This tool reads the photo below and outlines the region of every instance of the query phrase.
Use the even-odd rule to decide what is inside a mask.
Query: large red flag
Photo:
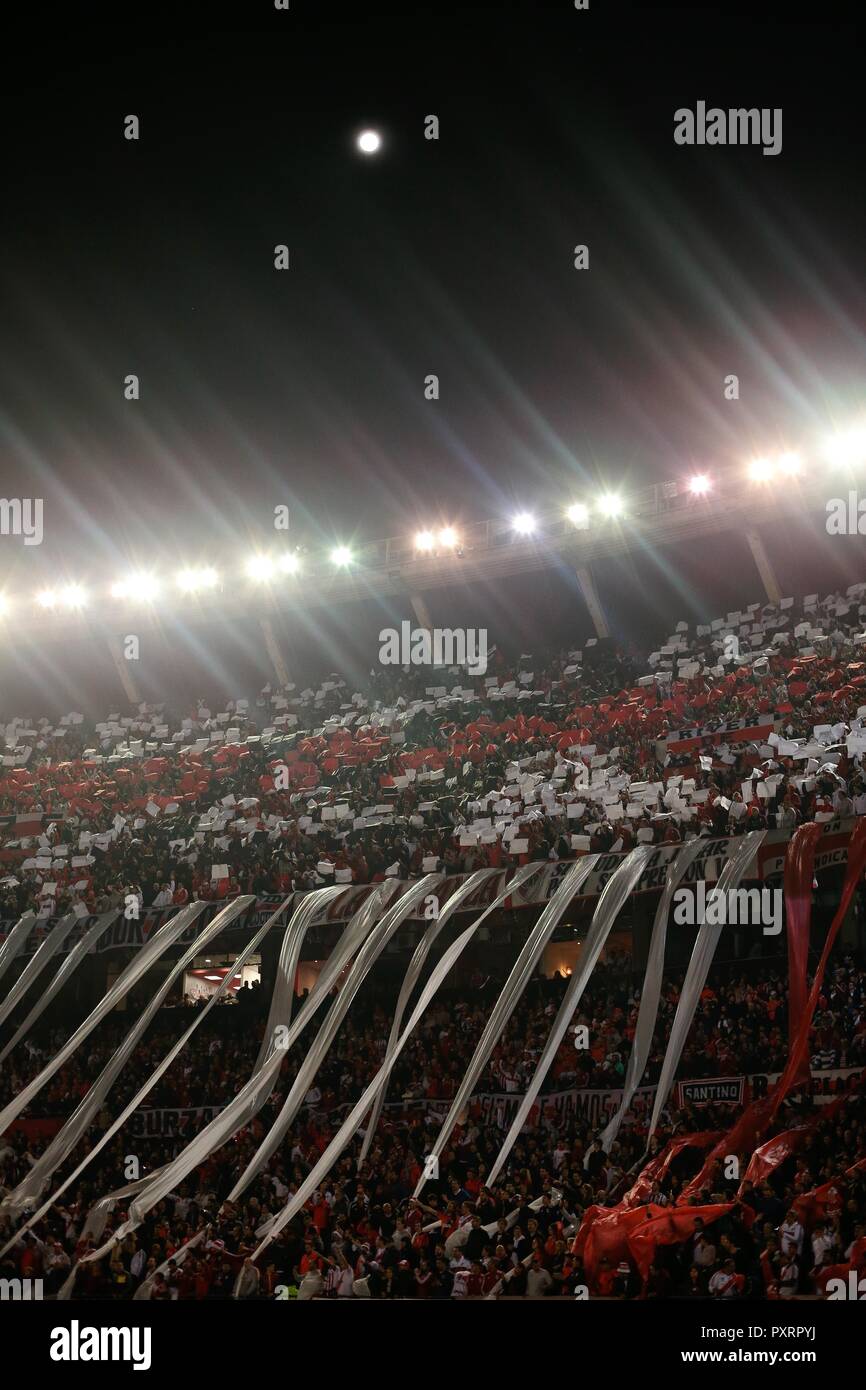
[[[771,1124],[784,1098],[796,1084],[805,1060],[808,1066],[809,1032],[822,986],[829,956],[866,866],[866,820],[860,819],[854,829],[849,844],[847,869],[839,906],[829,929],[813,983],[794,1039],[791,1044],[785,1070],[776,1085],[767,1095],[748,1106],[731,1130],[710,1152],[702,1169],[684,1190],[679,1200],[683,1203],[700,1191],[711,1175],[714,1165],[724,1156],[753,1151],[758,1139]],[[804,836],[798,844],[797,857],[806,863],[810,841]]]
[[[751,1208],[734,1202],[692,1207],[664,1207],[659,1214],[633,1230],[628,1236],[628,1248],[637,1265],[642,1278],[646,1280],[658,1246],[678,1244],[693,1235],[699,1220],[708,1225],[728,1213],[739,1205],[750,1225],[754,1219],[754,1213]]]

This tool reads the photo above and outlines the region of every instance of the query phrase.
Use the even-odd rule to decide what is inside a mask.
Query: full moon
[[[357,141],[358,148],[365,154],[371,154],[377,152],[381,145],[381,137],[378,132],[371,130],[365,130],[358,136]]]

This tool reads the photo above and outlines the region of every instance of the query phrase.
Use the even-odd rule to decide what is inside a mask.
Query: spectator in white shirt
[[[797,1217],[795,1211],[791,1210],[785,1222],[781,1225],[779,1233],[781,1248],[783,1255],[796,1257],[800,1255],[802,1251],[804,1238],[804,1229]]]

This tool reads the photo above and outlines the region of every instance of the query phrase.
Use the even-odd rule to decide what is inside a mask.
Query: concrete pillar
[[[586,566],[581,566],[576,568],[577,579],[595,628],[596,634],[599,638],[606,638],[610,635],[605,615],[598,595],[590,568]]]
[[[266,649],[278,682],[281,687],[287,686],[291,683],[288,669],[273,630],[271,619],[261,616],[259,620],[264,637]]]
[[[782,596],[780,588],[761,536],[756,529],[750,529],[745,532],[746,539],[763,583],[768,602],[776,605],[780,603]]]
[[[125,657],[123,647],[123,638],[111,634],[107,639],[107,644],[113,660],[117,674],[128,701],[133,704],[141,704],[141,697],[132,675],[132,664]]]

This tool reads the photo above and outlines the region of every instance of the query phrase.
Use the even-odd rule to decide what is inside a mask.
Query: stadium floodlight
[[[87,601],[86,593],[81,585],[74,584],[70,584],[63,589],[60,594],[60,600],[64,607],[71,609],[78,609],[84,607]]]
[[[382,142],[381,134],[374,130],[369,129],[361,132],[357,139],[357,145],[363,154],[374,154],[380,149]]]
[[[692,494],[697,496],[704,495],[710,490],[710,480],[706,474],[693,475],[689,482],[689,490]]]
[[[777,460],[778,467],[783,474],[789,477],[797,476],[802,470],[802,462],[799,455],[792,451],[787,451],[779,456]]]
[[[749,476],[752,481],[758,483],[765,483],[772,480],[774,473],[774,468],[772,462],[766,458],[759,458],[751,462],[749,466]]]
[[[536,528],[536,521],[533,515],[523,511],[515,516],[512,523],[513,528],[517,534],[527,536],[533,534]]]
[[[588,521],[589,517],[589,509],[585,504],[578,502],[571,505],[566,512],[567,519],[577,526],[585,525]]]
[[[435,538],[433,533],[429,530],[425,530],[417,533],[414,539],[414,544],[416,549],[423,552],[428,552],[433,550],[435,543]]]
[[[8,610],[9,604],[8,600],[5,594],[0,593],[0,614],[4,614]]]
[[[439,531],[438,541],[441,546],[445,548],[453,548],[457,546],[458,542],[458,536],[454,527],[446,526]]]
[[[266,582],[271,576],[273,572],[273,562],[267,555],[255,555],[248,560],[246,566],[246,575],[255,582]]]
[[[611,519],[617,518],[622,514],[623,508],[623,504],[621,498],[615,494],[605,494],[599,500],[598,507],[602,514]]]
[[[117,582],[112,586],[111,593],[114,598],[143,602],[148,602],[155,598],[159,591],[159,584],[153,575],[142,573],[137,573]]]
[[[338,545],[331,551],[331,559],[333,564],[339,567],[346,567],[352,562],[352,552],[346,545]]]
[[[36,601],[39,606],[47,610],[54,608],[57,603],[57,595],[55,591],[47,589],[39,592],[36,596]]]
[[[855,466],[866,461],[866,427],[856,428],[835,436],[826,442],[824,452],[826,460],[833,466]]]
[[[211,567],[200,569],[188,569],[179,573],[177,577],[177,584],[185,592],[190,593],[215,587],[218,582],[217,572]]]
[[[297,573],[300,567],[300,558],[296,552],[292,551],[282,555],[279,561],[279,567],[285,574],[293,574]]]

